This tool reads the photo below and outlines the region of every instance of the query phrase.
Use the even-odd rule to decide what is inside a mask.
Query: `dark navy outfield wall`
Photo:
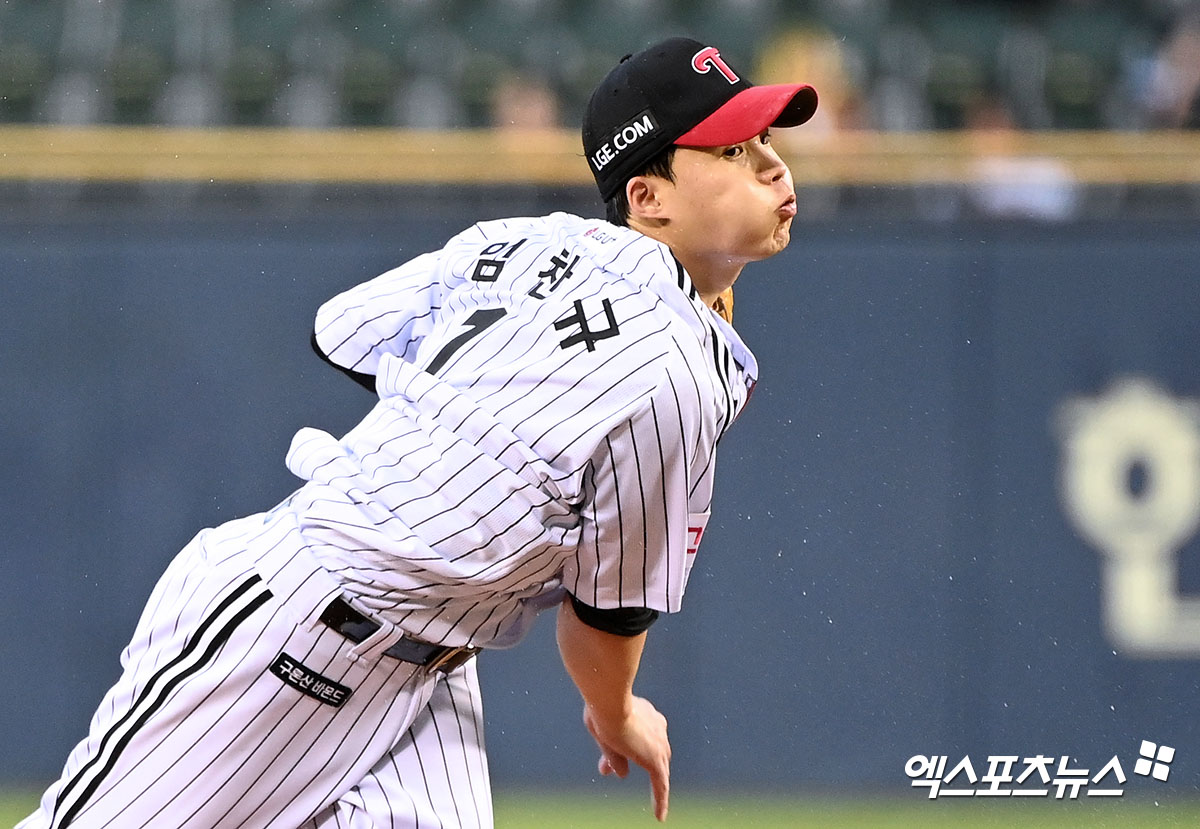
[[[1177,747],[1168,787],[1190,792],[1200,785],[1200,654],[1139,655],[1113,642],[1104,629],[1105,582],[1100,552],[1070,522],[1059,489],[1063,406],[1074,398],[1100,399],[1120,376],[1152,381],[1172,402],[1200,398],[1200,227],[1195,220],[1117,220],[1044,225],[959,221],[938,224],[853,215],[834,222],[800,222],[787,253],[748,269],[738,286],[737,325],[760,358],[762,378],[748,411],[721,445],[717,503],[682,613],[662,620],[650,637],[639,687],[671,717],[677,785],[906,787],[905,761],[914,754],[970,756],[982,774],[988,755],[1069,755],[1092,770],[1118,754],[1134,789],[1133,761],[1143,738]],[[0,779],[41,783],[54,775],[119,667],[118,655],[158,574],[198,528],[272,506],[296,485],[282,460],[293,431],[307,424],[343,432],[369,407],[371,396],[318,361],[307,348],[312,316],[323,299],[433,246],[473,219],[550,208],[547,195],[516,192],[505,198],[381,202],[365,210],[326,206],[319,199],[289,213],[244,199],[228,210],[64,208],[0,220],[0,421],[3,425],[0,514],[0,652],[5,700],[0,712]],[[493,775],[498,784],[582,784],[594,778],[594,752],[580,724],[578,699],[557,662],[549,618],[519,648],[483,658]],[[1200,590],[1199,544],[1181,542],[1178,593]],[[1131,472],[1127,500],[1136,501],[1147,484]]]

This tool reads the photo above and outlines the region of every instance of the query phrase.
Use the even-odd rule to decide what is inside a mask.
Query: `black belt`
[[[477,653],[481,649],[467,646],[454,647],[432,644],[408,638],[403,638],[385,650],[384,654],[406,662],[423,666],[429,669],[448,673],[461,665]],[[320,621],[353,642],[360,643],[379,631],[380,625],[358,612],[343,599],[337,597],[325,608],[320,617]]]

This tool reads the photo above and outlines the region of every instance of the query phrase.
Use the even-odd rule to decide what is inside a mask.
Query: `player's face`
[[[752,139],[732,146],[709,148],[677,148],[673,162],[674,186],[666,188],[663,197],[671,202],[668,206],[672,235],[671,247],[690,270],[705,267],[736,267],[774,255],[790,242],[790,227],[797,210],[791,172],[771,145],[769,132]]]

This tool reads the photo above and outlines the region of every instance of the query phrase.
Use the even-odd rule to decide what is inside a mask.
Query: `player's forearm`
[[[639,666],[646,635],[622,636],[595,629],[580,621],[568,599],[560,608],[558,616],[557,636],[560,653],[567,672],[579,690],[585,702],[597,716],[611,722],[619,722],[628,716],[633,704],[633,685]]]

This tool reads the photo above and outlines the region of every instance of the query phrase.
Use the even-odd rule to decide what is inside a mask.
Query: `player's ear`
[[[656,176],[634,176],[625,185],[630,218],[645,220],[660,220],[664,218],[663,212],[666,207],[660,189],[669,182]]]

